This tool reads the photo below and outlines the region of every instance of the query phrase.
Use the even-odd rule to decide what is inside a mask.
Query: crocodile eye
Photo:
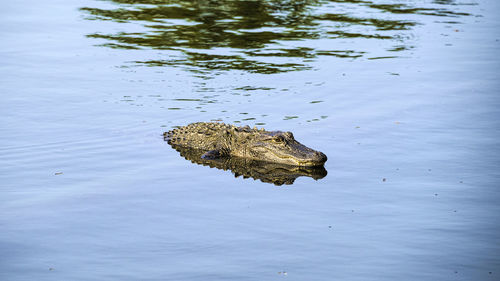
[[[285,141],[284,137],[282,136],[275,136],[277,137],[273,138],[273,141],[277,143],[284,143]]]

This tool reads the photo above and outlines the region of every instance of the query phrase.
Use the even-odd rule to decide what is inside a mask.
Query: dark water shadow
[[[180,155],[193,163],[223,170],[229,170],[237,177],[241,176],[246,179],[251,177],[255,180],[259,180],[265,183],[271,183],[278,186],[285,185],[292,185],[297,178],[302,176],[306,177],[310,177],[316,180],[322,179],[327,175],[327,171],[323,166],[319,167],[300,167],[266,162],[237,157],[230,157],[211,160],[204,159],[201,157],[205,152],[205,151],[193,149],[175,145],[170,145],[181,154]]]
[[[199,73],[214,71],[241,70],[253,73],[261,73],[265,74],[310,69],[309,62],[325,55],[354,60],[372,53],[372,49],[380,45],[380,41],[386,42],[383,57],[397,58],[399,53],[413,49],[410,30],[419,23],[419,17],[429,16],[458,18],[469,14],[451,10],[460,4],[453,0],[437,0],[430,3],[409,2],[380,4],[376,1],[350,0],[333,0],[329,1],[309,0],[220,0],[216,1],[208,0],[189,1],[185,0],[104,0],[107,5],[112,4],[114,8],[81,7],[88,20],[111,21],[122,24],[125,31],[105,34],[97,32],[86,36],[106,40],[100,46],[122,49],[152,49],[168,51],[168,55],[161,58],[131,62],[139,65],[180,67]],[[307,44],[311,41],[319,42],[323,43]]]

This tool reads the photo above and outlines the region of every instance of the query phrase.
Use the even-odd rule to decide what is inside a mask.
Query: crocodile
[[[297,166],[311,167],[323,165],[327,160],[326,155],[321,152],[309,148],[295,140],[294,135],[290,132],[274,131],[267,131],[263,129],[251,128],[249,126],[239,127],[217,122],[198,122],[174,129],[164,133],[164,139],[171,145],[186,147],[206,151],[201,157],[209,160],[224,157],[239,157],[268,162]]]
[[[267,162],[234,156],[228,157],[223,157],[216,159],[206,159],[201,157],[206,151],[197,149],[180,146],[172,145],[173,148],[179,152],[181,156],[193,163],[214,168],[232,172],[235,178],[241,177],[245,179],[251,178],[255,180],[259,180],[265,183],[273,184],[277,186],[288,185],[292,185],[298,177],[309,177],[315,180],[323,179],[327,174],[326,169],[322,166],[306,167]]]

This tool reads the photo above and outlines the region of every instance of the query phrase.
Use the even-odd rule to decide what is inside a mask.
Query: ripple
[[[105,0],[115,8],[80,7],[88,20],[111,21],[121,24],[124,31],[107,33],[97,32],[87,35],[87,37],[107,40],[97,46],[140,51],[146,49],[163,50],[162,58],[153,58],[145,60],[136,60],[128,63],[153,67],[177,67],[202,75],[214,72],[237,70],[252,73],[270,74],[311,69],[310,63],[323,56],[333,56],[340,59],[377,58],[398,58],[400,55],[386,55],[382,52],[402,53],[413,48],[411,29],[421,23],[422,17],[454,18],[453,22],[458,22],[456,18],[472,15],[458,10],[460,6],[473,4],[442,0],[422,3],[401,3],[397,1],[383,1],[338,0],[324,1],[312,0],[292,1],[207,1]],[[365,40],[371,42],[367,47]],[[141,27],[138,33],[137,26]]]

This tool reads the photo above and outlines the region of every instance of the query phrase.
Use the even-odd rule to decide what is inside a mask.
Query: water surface
[[[461,1],[124,1],[41,1],[23,0],[4,3],[0,12],[0,59],[0,113],[0,280],[491,280],[498,280],[500,266],[499,191],[499,88],[498,75],[500,38],[497,0]],[[193,122],[210,120],[293,132],[297,140],[328,155],[325,178],[297,177],[291,185],[276,185],[257,179],[235,176],[231,171],[190,163],[163,140],[162,132]]]

